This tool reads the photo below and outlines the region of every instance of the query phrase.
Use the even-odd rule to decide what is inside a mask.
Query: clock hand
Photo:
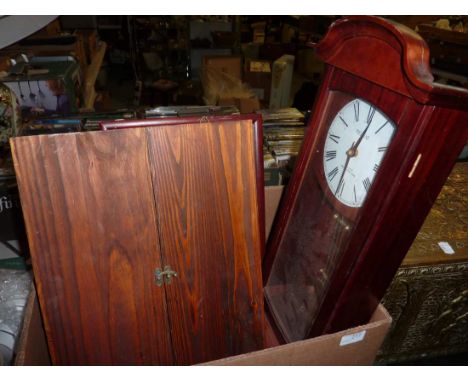
[[[366,127],[362,133],[354,146],[354,147],[351,148],[355,153],[357,148],[358,147],[366,133],[369,127],[372,122],[372,117],[371,119],[368,123]]]
[[[339,189],[345,173],[349,163],[350,159],[355,156],[355,147],[354,149],[355,144],[354,141],[350,149],[346,151],[347,158],[345,163],[344,168],[339,181],[338,184],[337,188],[335,192],[335,196],[337,194]]]

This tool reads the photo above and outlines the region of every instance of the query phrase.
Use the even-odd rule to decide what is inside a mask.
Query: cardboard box
[[[215,69],[220,71],[240,80],[242,79],[242,68],[241,57],[235,56],[205,56],[203,60],[203,69]]]
[[[190,67],[192,79],[197,80],[201,79],[203,74],[202,72],[203,64],[204,57],[209,56],[224,56],[229,57],[232,53],[232,48],[194,48],[193,46],[190,50]]]
[[[274,186],[265,187],[265,237],[267,241],[273,224],[273,223],[282,195],[284,188],[283,184]]]
[[[16,349],[16,355],[14,363],[15,366],[50,366],[51,363],[41,315],[34,285],[30,294],[25,308],[25,312],[23,322],[23,326]]]
[[[379,305],[368,324],[339,332],[310,339],[272,347],[258,351],[213,361],[202,364],[209,366],[324,366],[337,366],[372,365],[379,349],[390,327],[392,319],[384,307]]]
[[[288,365],[325,365],[329,366],[348,365],[372,365],[379,349],[383,342],[392,322],[391,317],[383,306],[379,305],[368,324],[335,333],[301,341],[280,345],[270,325],[266,321],[265,334],[266,349],[211,361],[200,365],[213,366],[239,366],[244,365],[259,366]],[[28,302],[15,365],[50,365],[50,361],[35,292],[33,291]],[[283,190],[283,186],[265,187],[266,230],[268,236]]]
[[[390,327],[392,320],[390,316],[383,306],[379,305],[368,324],[331,334],[278,346],[274,336],[271,332],[266,336],[268,348],[258,351],[221,359],[202,364],[209,366],[221,366],[250,365],[254,366],[291,365],[372,365],[379,349]],[[35,291],[33,291],[28,301],[22,331],[19,342],[15,362],[15,366],[46,366],[51,365]]]

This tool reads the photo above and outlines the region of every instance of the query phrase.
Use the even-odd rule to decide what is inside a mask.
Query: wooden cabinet
[[[22,137],[11,141],[38,292],[53,364],[150,365],[192,364],[263,348],[263,305],[260,268],[263,234],[259,211],[263,211],[263,200],[259,199],[257,190],[262,188],[257,147],[260,127],[249,118],[237,118],[166,126],[162,125],[120,130]]]

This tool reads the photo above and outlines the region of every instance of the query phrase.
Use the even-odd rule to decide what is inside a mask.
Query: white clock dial
[[[323,153],[324,172],[329,189],[341,203],[351,207],[358,207],[362,206],[383,158],[395,132],[395,124],[381,112],[369,103],[361,99],[354,99],[343,107],[334,118],[327,133]]]

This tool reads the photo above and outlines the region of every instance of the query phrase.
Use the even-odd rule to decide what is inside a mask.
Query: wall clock
[[[317,53],[326,63],[325,71],[301,152],[278,213],[267,247],[264,263],[264,291],[269,310],[279,331],[286,342],[337,331],[367,322],[387,288],[437,196],[468,136],[468,90],[435,84],[429,66],[429,51],[424,41],[413,30],[381,18],[366,16],[345,17],[332,25],[324,38],[315,47]]]

